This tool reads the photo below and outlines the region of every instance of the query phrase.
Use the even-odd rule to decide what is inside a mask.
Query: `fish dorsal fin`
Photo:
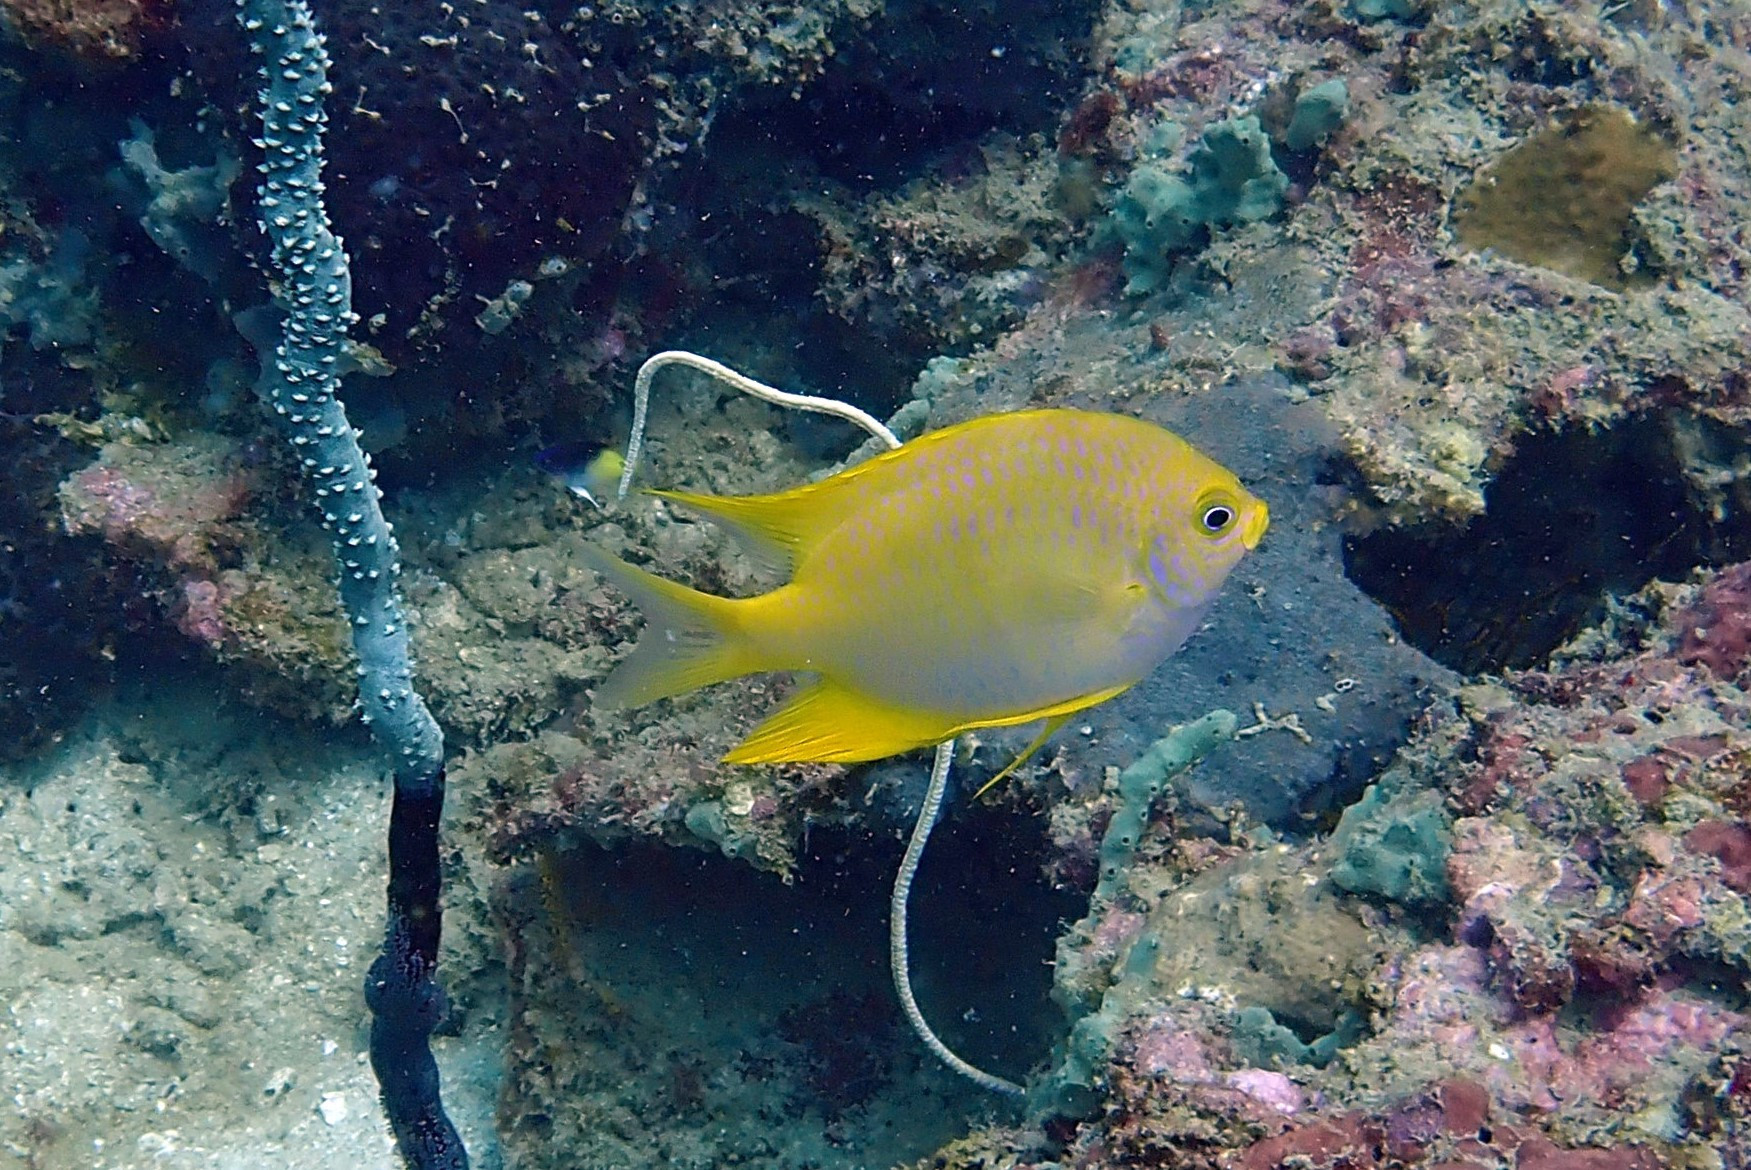
[[[651,489],[648,494],[698,510],[732,531],[758,559],[779,570],[793,571],[808,552],[879,491],[862,482],[871,477],[910,474],[892,467],[896,461],[914,461],[935,447],[954,441],[965,431],[1002,419],[1010,423],[1032,411],[984,417],[923,434],[897,448],[881,453],[818,482],[771,494],[748,496],[723,496],[674,490]]]
[[[842,494],[822,490],[822,485],[809,485],[779,493],[757,496],[723,496],[668,490],[652,490],[651,495],[695,509],[732,531],[753,556],[777,570],[792,571],[807,554],[843,518],[845,500]]]

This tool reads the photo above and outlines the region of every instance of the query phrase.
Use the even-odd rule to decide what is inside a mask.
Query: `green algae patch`
[[[1591,106],[1570,112],[1510,149],[1456,200],[1454,223],[1460,242],[1475,250],[1492,249],[1519,262],[1538,265],[1618,291],[1630,286],[1636,269],[1628,240],[1633,209],[1654,186],[1676,175],[1676,148],[1622,109],[1608,106]]]

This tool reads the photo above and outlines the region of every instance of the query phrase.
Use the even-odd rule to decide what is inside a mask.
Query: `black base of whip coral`
[[[434,977],[441,932],[441,916],[438,832],[446,779],[442,769],[416,792],[398,785],[394,796],[389,833],[388,923],[384,944],[367,977],[364,993],[373,1016],[369,1051],[388,1120],[404,1158],[414,1170],[466,1170],[468,1160],[463,1144],[441,1105],[437,1067],[427,1041],[446,1011],[446,997]]]

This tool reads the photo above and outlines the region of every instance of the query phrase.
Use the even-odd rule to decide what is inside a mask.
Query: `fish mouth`
[[[1258,501],[1255,508],[1246,519],[1242,530],[1241,537],[1245,547],[1249,551],[1255,549],[1269,526],[1269,508],[1263,501]]]

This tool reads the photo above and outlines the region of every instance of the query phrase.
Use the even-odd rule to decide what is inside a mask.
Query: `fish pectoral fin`
[[[794,762],[856,763],[879,759],[941,742],[950,737],[950,728],[941,718],[886,706],[825,679],[806,684],[723,758],[729,764],[764,764]]]
[[[1002,574],[989,574],[985,588],[989,596],[1001,599],[1013,612],[1026,613],[1030,620],[1016,624],[1013,632],[1017,648],[1030,644],[1044,630],[1078,630],[1097,637],[1102,631],[1122,628],[1148,599],[1147,590],[1132,579],[1096,580],[1077,563],[1068,562],[1046,565],[1017,565],[1008,567]]]

